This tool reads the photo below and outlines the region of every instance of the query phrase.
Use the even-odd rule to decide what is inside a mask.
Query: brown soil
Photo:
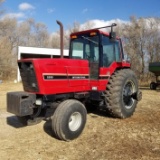
[[[160,160],[160,90],[152,91],[148,89],[142,89],[143,99],[139,103],[136,110],[135,114],[130,118],[122,120],[118,119],[111,118],[103,113],[89,113],[86,126],[81,136],[75,140],[69,142],[65,142],[58,140],[52,136],[52,132],[50,122],[43,121],[37,125],[25,127],[21,125],[14,115],[6,112],[6,92],[13,91],[22,90],[21,84],[6,83],[2,83],[0,86],[0,159],[3,160],[122,160],[132,160],[130,159],[138,160]]]

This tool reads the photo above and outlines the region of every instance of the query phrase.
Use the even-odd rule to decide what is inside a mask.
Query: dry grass
[[[160,91],[153,91],[146,89],[142,89],[143,95],[143,100],[139,103],[134,115],[130,118],[123,120],[116,119],[105,116],[105,114],[96,113],[89,113],[87,123],[84,131],[81,136],[77,139],[70,142],[66,142],[60,141],[52,137],[52,133],[50,125],[50,122],[46,122],[44,121],[36,126],[22,127],[14,116],[6,112],[6,92],[11,91],[22,90],[21,84],[7,84],[0,84],[0,126],[1,130],[0,135],[0,159],[5,160],[21,159],[24,160],[81,160],[89,159],[92,160],[121,160],[119,159],[128,160],[132,159],[143,160],[160,160]]]

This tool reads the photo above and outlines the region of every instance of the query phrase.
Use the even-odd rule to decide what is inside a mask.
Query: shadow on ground
[[[51,137],[55,137],[53,138],[58,139],[55,133],[53,132],[52,127],[52,123],[51,118],[50,120],[46,120],[46,122],[44,124],[43,128],[46,133]]]
[[[101,110],[94,108],[91,109],[90,107],[87,111],[87,112],[90,116],[92,118],[98,118],[99,116],[103,117],[112,118],[114,117],[110,115],[107,111]],[[50,136],[56,138],[54,139],[59,139],[56,135],[52,129],[52,120],[50,117],[50,119],[45,121],[43,128],[45,132],[46,133]]]
[[[7,124],[15,128],[21,128],[26,126],[20,122],[17,117],[18,116],[9,116],[11,117],[7,117],[6,120]]]
[[[156,90],[152,90],[148,87],[139,87],[140,90],[144,90],[153,91],[160,92],[160,88],[158,86]]]

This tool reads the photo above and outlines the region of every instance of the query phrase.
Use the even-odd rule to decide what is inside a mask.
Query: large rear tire
[[[57,137],[58,138],[65,141],[69,141],[74,139],[78,137],[82,132],[84,128],[86,123],[86,119],[87,113],[86,109],[82,103],[76,100],[66,100],[59,104],[59,105],[55,111],[53,116],[52,119],[52,129],[54,133]]]
[[[137,101],[134,97],[135,94],[138,93],[138,83],[135,75],[133,71],[129,69],[123,69],[115,72],[111,77],[107,86],[105,94],[105,100],[107,109],[111,114],[112,115],[117,118],[126,118],[132,116],[134,112],[137,105]]]

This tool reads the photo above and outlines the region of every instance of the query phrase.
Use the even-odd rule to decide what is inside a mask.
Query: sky
[[[78,22],[82,25],[88,21],[94,21],[98,25],[95,27],[100,27],[107,22],[110,22],[114,20],[124,21],[129,21],[130,16],[143,17],[147,18],[148,17],[160,17],[160,0],[76,0],[37,0],[5,0],[5,1],[2,7],[5,9],[5,15],[17,18],[19,22],[21,22],[28,18],[35,18],[36,22],[40,22],[44,23],[47,27],[49,32],[54,32],[59,30],[59,26],[56,24],[56,20],[60,20],[63,24],[65,28],[72,26],[74,22]]]

